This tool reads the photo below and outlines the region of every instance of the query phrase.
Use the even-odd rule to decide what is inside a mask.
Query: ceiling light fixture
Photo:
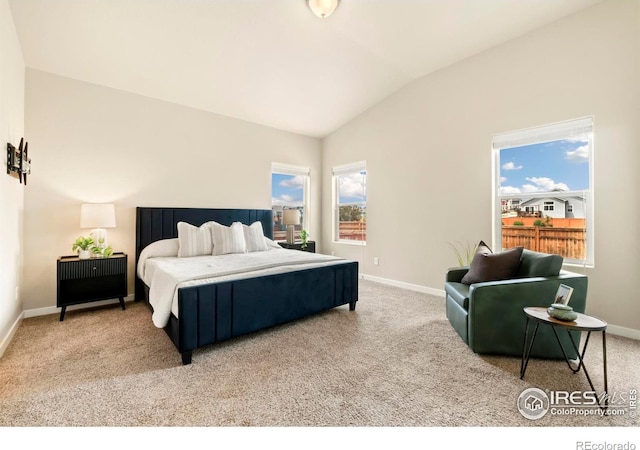
[[[317,16],[321,18],[325,18],[332,14],[339,4],[340,0],[306,0],[309,7],[313,12]]]

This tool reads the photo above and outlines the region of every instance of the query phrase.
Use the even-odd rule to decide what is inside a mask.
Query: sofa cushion
[[[461,306],[464,310],[468,310],[470,285],[457,282],[447,282],[445,285],[445,290],[447,297],[451,299]]]
[[[514,277],[519,267],[521,258],[523,251],[523,247],[516,247],[497,253],[476,253],[473,259],[469,270],[466,275],[462,278],[461,282],[465,284],[470,284],[482,282],[508,279]]]
[[[563,260],[562,256],[554,254],[541,253],[525,249],[522,254],[520,265],[515,275],[516,278],[541,277],[557,276],[562,268]]]

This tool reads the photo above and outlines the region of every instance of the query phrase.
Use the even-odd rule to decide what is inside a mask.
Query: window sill
[[[366,246],[366,241],[358,241],[352,240],[354,241],[348,240],[334,240],[333,243],[336,244],[342,244],[360,246]]]
[[[583,263],[585,264],[578,262],[563,262],[563,266],[566,266],[574,270],[580,268],[593,269],[595,264],[591,263]]]

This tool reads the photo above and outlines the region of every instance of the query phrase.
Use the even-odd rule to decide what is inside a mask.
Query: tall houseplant
[[[460,267],[470,266],[473,259],[475,255],[478,245],[477,244],[461,243],[460,241],[456,241],[453,243],[448,243],[449,247],[452,248],[457,259]]]

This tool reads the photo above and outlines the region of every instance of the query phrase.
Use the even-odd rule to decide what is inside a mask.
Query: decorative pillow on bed
[[[263,230],[262,223],[257,221],[248,226],[243,224],[243,228],[245,241],[246,245],[246,251],[248,252],[265,251],[270,250],[266,242]]]
[[[270,250],[272,248],[279,249],[283,249],[283,247],[281,246],[276,242],[269,238],[265,237],[265,242],[267,246]]]
[[[211,222],[208,222],[198,227],[185,222],[178,222],[177,225],[179,245],[178,257],[186,257],[206,255],[211,255],[213,247],[212,242],[210,227]]]
[[[213,250],[211,254],[216,255],[220,255],[234,253],[246,253],[246,245],[243,224],[239,222],[235,222],[229,227],[220,224],[212,221],[210,229],[213,243]]]

